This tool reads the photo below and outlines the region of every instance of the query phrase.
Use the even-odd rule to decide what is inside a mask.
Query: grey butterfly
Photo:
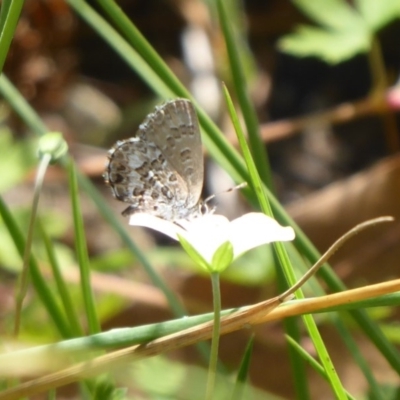
[[[122,214],[126,216],[136,213],[147,213],[171,221],[194,218],[206,212],[205,206],[200,199],[203,183],[204,169],[201,139],[199,125],[193,104],[187,99],[175,99],[156,107],[155,111],[147,116],[145,120],[139,127],[136,136],[116,143],[107,155],[109,159],[104,176],[106,183],[110,186],[114,196],[119,200],[129,204]]]

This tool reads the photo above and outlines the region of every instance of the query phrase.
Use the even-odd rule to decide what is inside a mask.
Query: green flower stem
[[[214,392],[218,359],[218,354],[220,333],[221,311],[221,300],[220,285],[219,276],[220,276],[218,272],[212,272],[211,277],[213,298],[214,314],[214,320],[212,338],[211,350],[209,366],[206,393],[205,400],[212,400],[214,396]]]
[[[16,303],[16,309],[14,325],[14,337],[18,336],[19,331],[22,307],[23,303],[28,287],[29,265],[31,253],[31,248],[35,221],[37,213],[39,198],[44,178],[47,168],[51,160],[51,154],[45,154],[41,159],[36,178],[32,209],[30,216],[29,224],[25,249],[23,259],[23,265],[18,287],[16,293],[15,301]]]

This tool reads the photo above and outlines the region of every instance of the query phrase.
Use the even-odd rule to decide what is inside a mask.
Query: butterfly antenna
[[[247,182],[242,182],[244,183],[239,184],[224,191],[214,194],[211,195],[204,200],[203,204],[207,204],[207,203],[218,195],[230,192],[243,188],[247,186]]]

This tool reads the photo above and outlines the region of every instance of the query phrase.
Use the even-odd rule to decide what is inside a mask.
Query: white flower
[[[213,265],[215,262],[214,256],[219,248],[223,245],[230,244],[227,249],[231,254],[229,262],[238,257],[245,252],[251,249],[261,245],[277,241],[289,241],[294,239],[295,235],[294,230],[290,227],[282,227],[276,220],[261,213],[249,213],[230,221],[224,216],[215,214],[207,214],[192,220],[181,220],[174,222],[169,221],[147,214],[133,214],[130,218],[129,224],[136,226],[144,226],[158,231],[176,240],[180,237],[190,244],[211,268],[221,270],[219,267]],[[182,240],[183,248],[187,249]]]

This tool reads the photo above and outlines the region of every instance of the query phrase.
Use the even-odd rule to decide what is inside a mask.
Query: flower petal
[[[275,220],[262,213],[248,213],[230,222],[229,236],[229,240],[233,245],[235,258],[247,251],[258,246],[276,241],[289,241],[295,238],[294,230],[290,227],[283,227]]]
[[[193,231],[199,232],[199,234],[206,234],[212,229],[220,229],[224,227],[228,227],[230,223],[228,219],[222,215],[214,214],[206,214],[191,220],[178,220],[177,223],[182,226],[185,230],[189,232]]]
[[[293,240],[295,236],[293,229],[290,227],[282,227],[272,218],[260,213],[248,213],[230,222],[226,217],[216,214],[209,214],[201,216],[192,220],[179,220],[175,222],[168,221],[145,213],[138,213],[131,215],[129,225],[148,227],[158,231],[178,241],[178,235],[184,238],[204,259],[207,263],[212,264],[214,255],[218,248],[224,243],[229,242],[232,244],[235,258],[247,251],[260,245],[276,241],[286,241]]]
[[[199,266],[206,270],[206,271],[211,272],[213,270],[210,264],[196,248],[189,242],[183,236],[179,235],[179,241],[182,247],[193,261]]]
[[[131,215],[129,221],[129,225],[136,226],[140,226],[150,228],[158,231],[170,237],[175,240],[178,240],[178,235],[184,235],[185,231],[182,227],[172,222],[149,214],[143,213],[136,213]]]
[[[189,221],[178,221],[186,230],[182,235],[211,265],[213,257],[215,252],[224,242],[228,241],[228,237],[230,229],[230,223],[228,219],[222,215],[208,214]]]

